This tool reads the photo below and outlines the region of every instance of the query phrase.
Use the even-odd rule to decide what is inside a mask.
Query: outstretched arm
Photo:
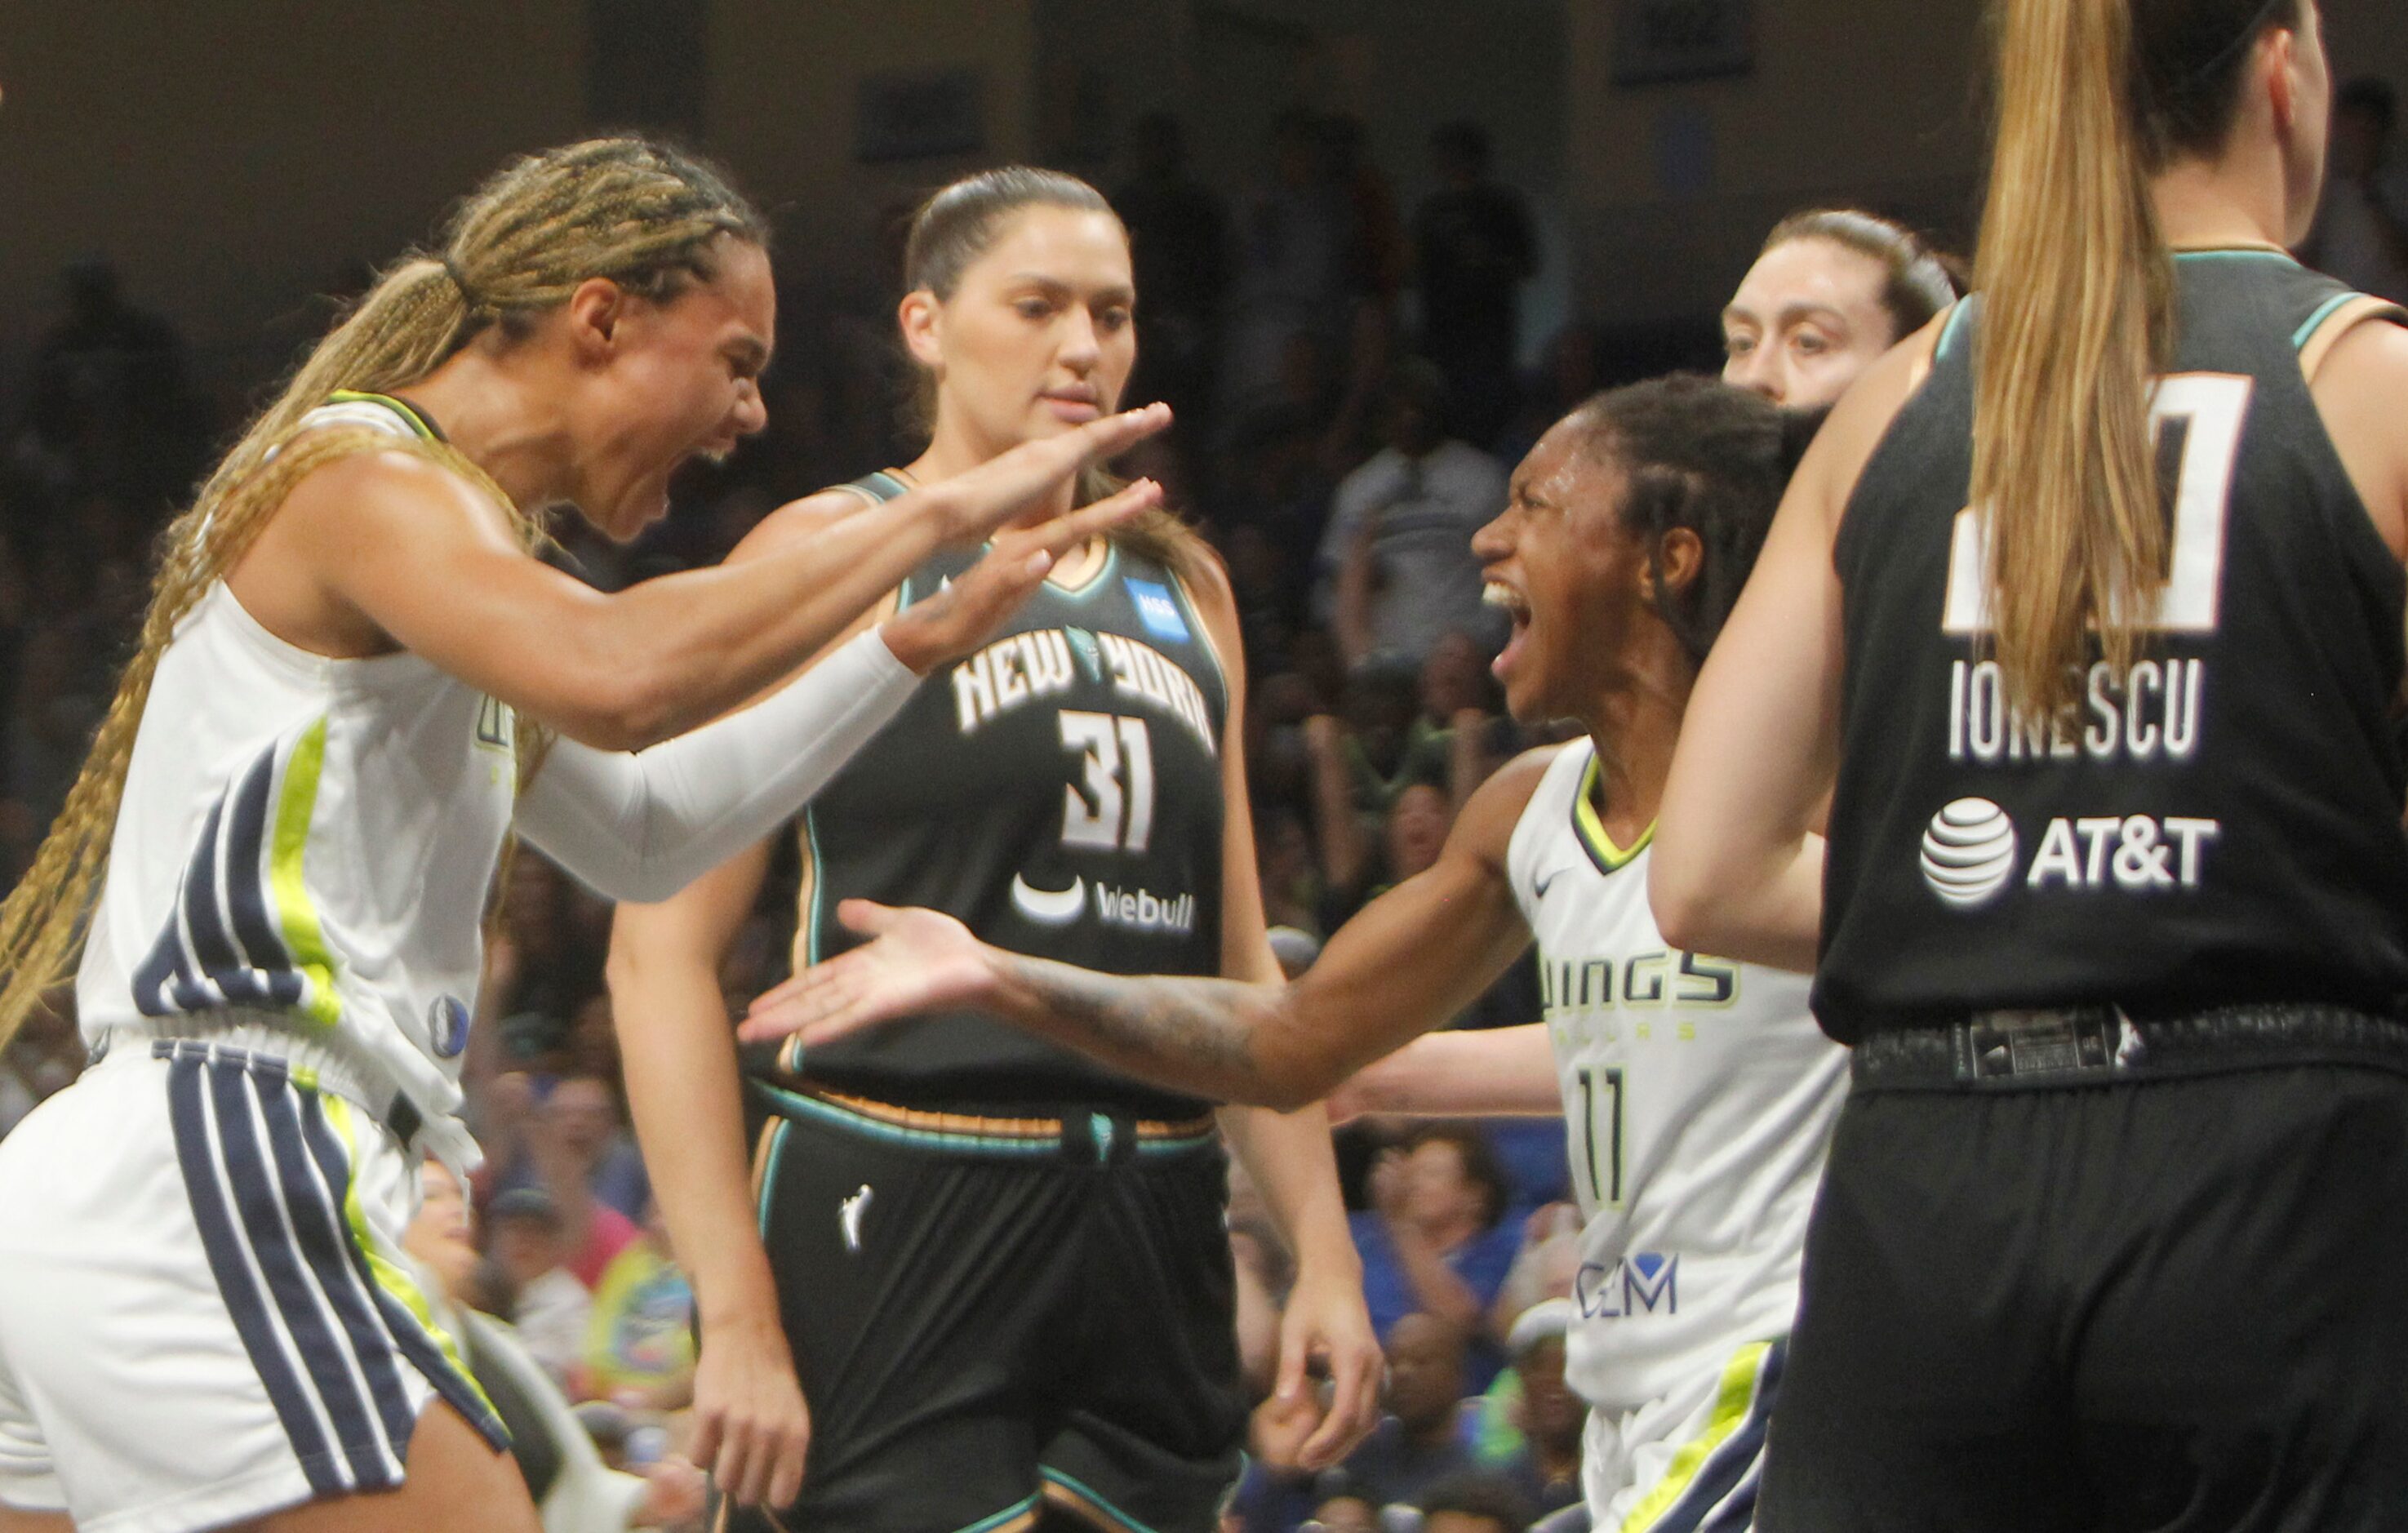
[[[605,752],[570,741],[555,742],[518,806],[521,829],[579,878],[613,898],[656,902],[763,836],[795,812],[900,709],[924,672],[978,647],[1042,580],[1055,555],[1111,524],[1122,509],[1102,504],[1025,531],[999,535],[989,553],[946,590],[854,638],[754,706],[637,754]],[[766,551],[731,562],[731,567],[769,561],[788,545],[841,537],[865,512],[806,537],[788,537],[782,524]]]
[[[824,646],[941,543],[977,539],[1054,492],[1087,460],[1115,453],[1168,423],[1168,411],[1153,406],[1021,446],[967,473],[909,494],[832,528],[828,535],[747,563],[671,575],[607,595],[526,556],[496,505],[454,474],[407,452],[376,452],[341,460],[309,474],[295,489],[233,575],[237,595],[252,607],[251,583],[274,580],[306,591],[302,608],[352,635],[379,635],[563,735],[604,749],[635,750],[672,737],[746,700]],[[1154,503],[1159,491],[1142,482],[1123,493],[1132,506]]]
[[[1563,1110],[1552,1040],[1543,1023],[1493,1029],[1427,1034],[1364,1067],[1332,1093],[1326,1107],[1334,1123],[1373,1113],[1447,1117],[1493,1116],[1555,1117]]]
[[[837,913],[852,929],[881,938],[800,973],[756,1002],[741,1034],[759,1040],[796,1032],[822,1041],[881,1021],[936,1006],[975,1006],[1141,1079],[1218,1099],[1290,1109],[1315,1102],[1362,1066],[1443,1023],[1470,1004],[1528,946],[1529,935],[1506,878],[1505,855],[1512,830],[1544,768],[1544,752],[1526,754],[1484,783],[1454,828],[1438,863],[1372,902],[1335,935],[1312,969],[1286,986],[1207,978],[1108,976],[992,948],[943,915],[847,900]]]

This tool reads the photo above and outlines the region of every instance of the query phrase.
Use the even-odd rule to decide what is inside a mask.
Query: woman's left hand
[[[1315,1471],[1340,1462],[1378,1423],[1385,1362],[1365,1304],[1359,1265],[1308,1261],[1301,1266],[1282,1320],[1278,1379],[1274,1397],[1284,1415],[1308,1399],[1315,1385],[1308,1375],[1311,1363],[1323,1364],[1331,1384],[1319,1422],[1296,1454],[1297,1464]]]

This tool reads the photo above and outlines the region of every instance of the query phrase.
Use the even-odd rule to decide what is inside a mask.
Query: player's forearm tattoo
[[[1109,1062],[1166,1083],[1235,1098],[1266,1083],[1253,1048],[1243,984],[1216,979],[1131,978],[1096,973],[1052,962],[1016,958],[1011,965],[1012,981],[1042,1002],[1055,1034],[1069,1044],[1103,1054]]]

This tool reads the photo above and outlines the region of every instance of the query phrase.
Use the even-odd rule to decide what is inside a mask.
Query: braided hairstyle
[[[712,166],[641,137],[590,140],[525,157],[503,168],[456,208],[433,249],[409,253],[385,270],[338,325],[317,344],[202,484],[192,506],[168,525],[140,638],[76,781],[24,878],[0,907],[0,1047],[68,969],[79,944],[81,924],[104,870],[138,725],[161,658],[179,623],[208,588],[231,570],[294,486],[317,467],[357,453],[401,451],[430,458],[479,487],[508,513],[530,548],[541,540],[537,522],[456,448],[355,427],[294,433],[303,417],[338,389],[388,393],[418,381],[489,330],[515,341],[590,278],[607,278],[641,295],[663,302],[714,276],[720,237],[767,246],[767,223]],[[542,751],[542,731],[521,730],[522,771]]]
[[[1733,608],[1753,568],[1791,474],[1828,411],[1783,411],[1759,395],[1702,374],[1675,374],[1597,394],[1571,412],[1596,462],[1611,461],[1627,478],[1627,491],[1617,515],[1622,532],[1645,541],[1659,596],[1658,613],[1695,661],[1702,663]],[[1677,527],[1698,537],[1704,554],[1697,577],[1677,592],[1667,587],[1661,560],[1664,537]]]

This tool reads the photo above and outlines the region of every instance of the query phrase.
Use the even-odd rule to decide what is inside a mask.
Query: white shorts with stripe
[[[280,1060],[216,1043],[175,1041],[116,1049],[0,1141],[0,1505],[70,1513],[81,1533],[179,1533],[252,1518],[305,1501],[401,1483],[414,1422],[438,1394],[501,1447],[507,1434],[438,1329],[399,1254],[401,1233],[417,1207],[416,1159],[367,1114]]]
[[[1742,1533],[1752,1526],[1767,1429],[1788,1342],[1784,1337],[1747,1343],[1698,1370],[1683,1387],[1628,1411],[1592,1410],[1588,1417],[1583,1469],[1594,1533]]]

